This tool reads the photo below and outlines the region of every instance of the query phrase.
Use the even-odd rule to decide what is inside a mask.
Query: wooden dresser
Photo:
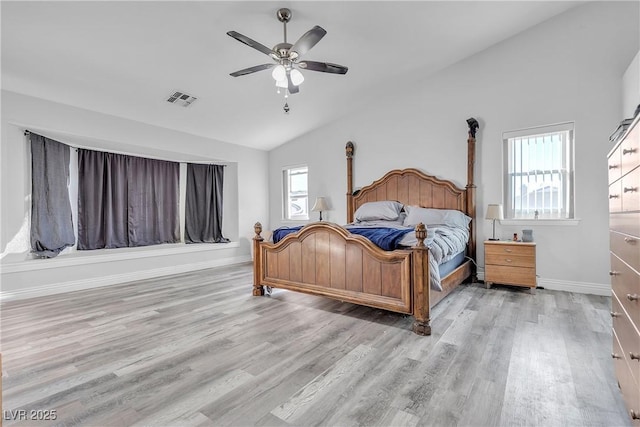
[[[640,128],[638,116],[631,125],[624,136],[614,147],[608,156],[609,182],[610,244],[612,300],[613,348],[612,353],[616,374],[622,395],[634,425],[640,426],[640,266]]]
[[[485,284],[488,289],[494,283],[499,283],[529,287],[531,293],[535,293],[535,289],[537,284],[536,277],[536,244],[510,241],[484,241],[485,255]]]

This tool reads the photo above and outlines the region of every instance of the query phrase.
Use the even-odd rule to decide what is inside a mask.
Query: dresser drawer
[[[640,297],[640,275],[634,271],[624,263],[615,255],[611,253],[611,279],[612,291],[616,294],[625,310],[635,325],[640,325],[640,302],[633,297]]]
[[[610,248],[612,252],[638,272],[640,272],[640,238],[616,232],[610,231]]]
[[[640,383],[640,335],[623,309],[623,307],[615,293],[612,298],[612,325],[619,342],[621,349],[621,354],[623,354],[633,372],[635,381]]]
[[[621,175],[624,175],[640,164],[640,128],[636,125],[627,135],[624,140],[620,145],[619,148],[621,156]]]
[[[618,213],[616,214],[611,214],[609,219],[610,227],[611,231],[616,231],[640,238],[640,213]]]
[[[622,176],[621,169],[621,154],[622,148],[621,150],[620,146],[613,152],[612,152],[608,159],[608,173],[609,183],[612,183],[618,179]]]
[[[622,185],[622,210],[626,212],[629,211],[636,211],[640,210],[640,168],[637,168],[622,177],[621,181]]]
[[[532,287],[536,287],[536,279],[535,268],[528,268],[507,266],[489,265],[485,267],[485,281],[506,284],[517,284]]]
[[[614,362],[614,368],[622,396],[630,415],[632,410],[636,414],[640,412],[640,390],[637,383],[634,379],[634,370],[628,363],[628,359],[623,356],[623,351],[619,342],[619,338],[614,330],[613,335],[613,350],[612,355]],[[639,420],[634,420],[634,425],[640,425]],[[637,370],[635,374],[638,374]]]

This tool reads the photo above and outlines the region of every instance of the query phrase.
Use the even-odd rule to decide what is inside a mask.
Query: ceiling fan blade
[[[323,62],[311,61],[301,61],[298,65],[300,68],[308,70],[328,73],[341,74],[346,74],[348,70],[348,67],[337,64]]]
[[[229,74],[232,76],[235,77],[241,76],[268,69],[275,67],[276,64],[262,64],[260,65],[259,65],[240,70]]]
[[[291,94],[298,93],[299,91],[299,86],[294,85],[292,81],[291,76],[289,71],[287,71],[288,89],[289,93]]]
[[[273,53],[272,49],[271,49],[256,41],[235,31],[228,31],[227,33],[228,35],[245,44],[267,55],[272,55]]]
[[[313,28],[300,37],[300,39],[290,48],[290,52],[296,52],[299,57],[303,55],[314,46],[325,36],[327,32],[322,27],[318,26],[314,26]]]

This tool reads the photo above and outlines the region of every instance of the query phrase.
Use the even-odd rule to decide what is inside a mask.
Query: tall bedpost
[[[354,209],[353,188],[353,164],[354,146],[353,142],[349,141],[346,145],[345,150],[346,150],[347,166],[347,222],[349,223],[353,222]]]
[[[472,258],[475,262],[476,258],[476,204],[475,200],[476,196],[476,186],[474,182],[475,152],[476,138],[475,140],[476,132],[479,127],[478,121],[473,117],[466,120],[469,127],[468,136],[468,173],[466,189],[467,202],[467,215],[473,219],[470,224],[470,236],[468,249],[469,251],[468,256]],[[472,281],[476,282],[477,272],[474,268],[472,275]]]
[[[412,331],[419,335],[431,335],[430,316],[430,278],[428,257],[429,255],[428,248],[424,243],[427,233],[426,227],[423,223],[419,223],[415,228],[415,232],[418,243],[412,249],[413,279],[413,308],[414,322],[412,326]]]
[[[261,248],[260,246],[264,239],[261,237],[262,227],[261,222],[255,222],[254,229],[255,235],[253,239],[253,252],[254,258],[253,267],[254,271],[253,294],[255,296],[260,296],[264,295],[264,288],[261,284],[262,259]]]

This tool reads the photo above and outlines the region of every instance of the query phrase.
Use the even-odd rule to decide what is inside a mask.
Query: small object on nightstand
[[[528,287],[530,289],[530,293],[534,294],[537,283],[536,276],[536,243],[530,243],[503,241],[484,241],[485,255],[485,284],[488,289],[495,283]]]
[[[516,242],[518,241],[518,237],[517,233],[514,233],[513,236],[513,241]]]

